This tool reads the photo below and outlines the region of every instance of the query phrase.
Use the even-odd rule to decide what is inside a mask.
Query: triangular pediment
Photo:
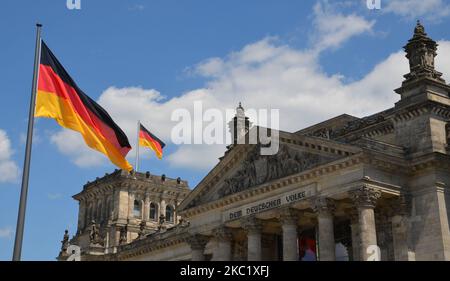
[[[330,157],[326,157],[313,153],[295,148],[286,144],[282,144],[279,148],[278,153],[273,155],[261,155],[259,146],[255,145],[247,154],[225,178],[221,184],[204,197],[205,202],[219,199],[222,197],[237,193],[261,184],[295,174],[317,166],[335,159]]]
[[[280,131],[280,140],[278,152],[273,155],[261,155],[261,145],[236,145],[231,150],[227,151],[220,161],[179,206],[181,211],[223,198],[261,185],[273,181],[309,170],[321,165],[350,155],[356,152],[354,147],[333,142],[329,140],[325,140],[313,137],[308,137]]]

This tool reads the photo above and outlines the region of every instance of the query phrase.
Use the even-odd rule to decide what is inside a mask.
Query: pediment
[[[190,202],[183,202],[181,206],[181,210],[201,205],[205,203],[221,199],[226,196],[244,191],[268,182],[272,182],[285,177],[299,173],[342,157],[337,155],[319,153],[315,153],[292,144],[280,143],[279,152],[274,155],[261,155],[259,145],[246,145],[245,153],[241,153],[243,149],[239,151],[231,151],[221,161],[226,161],[228,157],[239,158],[218,179],[215,175],[215,183],[207,188],[203,182],[196,189],[201,188],[204,190],[194,190],[190,197],[186,198]],[[218,168],[216,166],[211,172]]]
[[[255,145],[240,162],[232,172],[224,178],[222,182],[214,189],[210,192],[210,196],[206,196],[205,201],[216,200],[222,197],[243,191],[261,184],[275,180],[301,172],[332,160],[332,158],[294,148],[285,144],[281,144],[278,153],[274,155],[261,155],[259,146]]]

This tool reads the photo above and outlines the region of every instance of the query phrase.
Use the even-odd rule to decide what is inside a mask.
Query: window
[[[174,211],[172,206],[168,205],[167,207],[166,205],[166,211],[165,220],[168,222],[173,222],[174,218]]]
[[[154,220],[158,220],[158,216],[157,205],[154,203],[150,203],[150,211],[149,215],[150,219]]]
[[[141,216],[141,205],[138,200],[136,200],[134,201],[133,216],[136,218],[140,218]]]

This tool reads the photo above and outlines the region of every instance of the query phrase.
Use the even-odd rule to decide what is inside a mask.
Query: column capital
[[[279,211],[279,217],[282,224],[287,225],[296,225],[300,214],[300,211],[296,209],[290,208],[284,208]]]
[[[335,202],[332,198],[325,197],[321,196],[323,197],[319,197],[312,199],[312,206],[314,211],[318,214],[333,214],[336,208]]]
[[[191,249],[196,250],[203,250],[208,242],[209,241],[209,237],[204,235],[198,234],[193,234],[187,238],[186,242],[190,245]]]
[[[212,231],[213,235],[217,240],[224,241],[230,241],[232,238],[232,234],[231,229],[227,227],[222,226],[217,228],[216,228]]]
[[[378,200],[381,196],[381,192],[377,189],[365,185],[357,189],[350,191],[350,194],[354,202],[358,208],[375,208],[376,204]]]
[[[249,233],[260,233],[262,230],[262,221],[253,216],[249,216],[251,217],[246,217],[241,219],[241,224],[244,229]]]

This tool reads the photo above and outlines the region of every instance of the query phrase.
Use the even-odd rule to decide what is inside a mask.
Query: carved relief
[[[90,241],[91,245],[97,245],[104,246],[104,239],[101,234],[100,236],[99,228],[95,221],[92,221],[91,225],[90,234],[89,232]]]
[[[310,136],[317,137],[326,139],[330,139],[331,137],[332,129],[330,128],[324,128],[317,130],[307,135]]]
[[[122,245],[127,243],[127,238],[128,228],[126,224],[125,226],[124,226],[120,228],[119,245]]]
[[[273,180],[301,172],[319,164],[324,158],[316,154],[305,152],[294,151],[285,145],[281,145],[278,153],[274,155],[269,155],[267,156],[258,154],[260,150],[257,145],[249,154],[243,162],[242,166],[234,175],[227,179],[225,179],[222,187],[219,191],[219,196],[224,196],[242,191],[254,186]]]

